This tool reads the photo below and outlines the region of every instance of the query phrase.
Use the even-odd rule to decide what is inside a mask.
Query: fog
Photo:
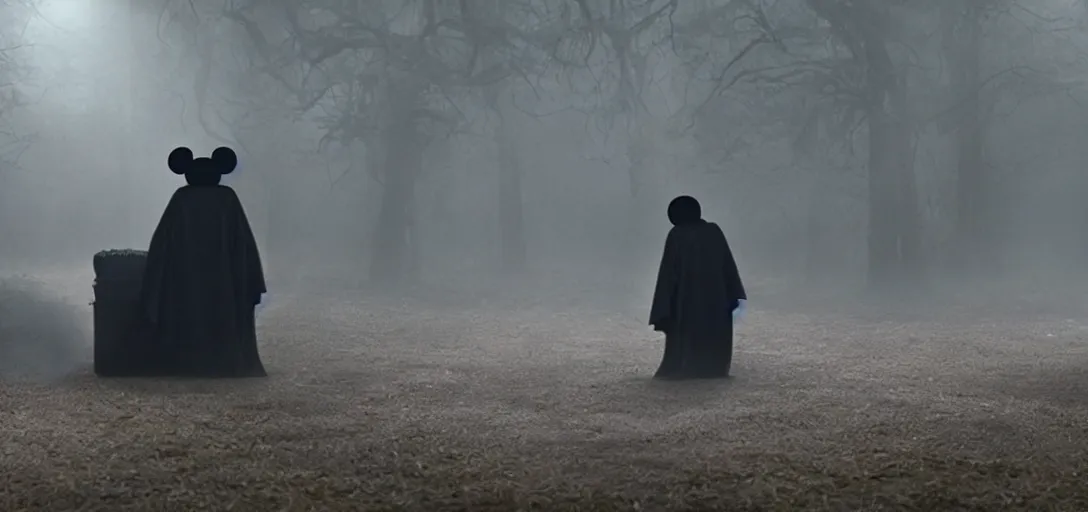
[[[0,498],[9,510],[1088,510],[1083,474],[1088,473],[1088,310],[1088,201],[1088,1],[1069,0],[0,0],[0,467],[6,476]],[[195,327],[177,338],[123,334],[137,286],[96,287],[95,254],[112,249],[146,249],[170,197],[186,181],[167,167],[168,154],[182,145],[199,157],[229,146],[240,163],[222,182],[237,191],[257,240],[268,290],[256,312],[256,358],[248,320],[205,330],[162,300],[158,325]],[[691,194],[728,238],[747,294],[746,313],[735,323],[665,318],[667,336],[647,324],[673,197]],[[198,338],[227,325],[245,349],[208,355],[207,376],[227,361],[254,360],[227,379],[178,377]],[[114,268],[136,268],[144,260],[129,253]]]
[[[3,4],[0,64],[0,267],[4,275],[44,276],[76,270],[83,282],[64,282],[56,300],[85,300],[92,254],[105,249],[144,248],[172,191],[184,182],[165,167],[169,151],[184,144],[201,156],[224,144],[239,152],[240,168],[224,180],[240,194],[257,235],[272,297],[288,292],[438,296],[466,304],[591,305],[644,317],[668,224],[664,205],[678,194],[694,195],[731,240],[754,307],[891,305],[902,296],[942,307],[1019,299],[1066,306],[1084,289],[1088,176],[1083,170],[1088,37],[1082,29],[1088,10],[1077,1],[920,2],[909,7],[880,3],[697,0],[678,2],[479,1],[464,13],[454,2],[152,2],[71,0],[9,0]]]

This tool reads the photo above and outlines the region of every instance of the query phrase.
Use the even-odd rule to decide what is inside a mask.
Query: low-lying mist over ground
[[[26,277],[14,277],[0,280],[0,378],[54,379],[66,376],[78,370],[85,370],[89,354],[89,332],[87,318],[69,301],[52,291],[41,283]]]
[[[1085,103],[1088,99],[1088,6],[1084,2],[995,0],[532,0],[180,1],[0,0],[0,445],[0,502],[6,510],[1086,510],[1084,425],[1088,423],[1088,184]],[[237,151],[240,167],[222,181],[238,191],[258,241],[269,290],[258,313],[258,336],[269,379],[250,381],[98,379],[92,376],[92,255],[106,249],[145,249],[172,192],[185,182],[165,165],[178,145],[205,157],[221,145]],[[665,205],[679,194],[693,195],[730,240],[753,311],[736,330],[733,378],[722,382],[652,382],[664,341],[645,324],[668,224]]]

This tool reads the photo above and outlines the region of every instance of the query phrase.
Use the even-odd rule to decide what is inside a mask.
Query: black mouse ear
[[[169,154],[168,161],[168,166],[173,173],[180,175],[185,174],[190,167],[194,159],[191,149],[184,147],[178,147]]]
[[[221,174],[225,175],[229,174],[235,170],[237,166],[237,156],[234,151],[227,147],[219,147],[212,152],[211,159],[219,169]]]

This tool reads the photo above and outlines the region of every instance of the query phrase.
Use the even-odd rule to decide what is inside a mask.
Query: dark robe
[[[254,310],[266,288],[257,245],[242,205],[234,190],[226,186],[189,186],[179,188],[171,198],[151,240],[141,295],[141,306],[149,324],[155,362],[159,373],[165,375],[204,377],[257,377],[266,375],[257,348]]]
[[[655,377],[668,379],[728,377],[730,369],[733,349],[733,322],[732,311],[737,307],[739,299],[747,299],[745,291],[733,256],[724,234],[716,224],[699,219],[674,226],[668,235],[657,279],[649,323],[666,335],[665,354]]]

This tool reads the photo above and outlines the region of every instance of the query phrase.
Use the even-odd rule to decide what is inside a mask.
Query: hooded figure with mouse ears
[[[176,174],[184,175],[187,183],[173,194],[152,237],[149,249],[141,296],[142,311],[149,323],[158,373],[163,375],[198,377],[262,377],[266,375],[257,347],[254,311],[266,289],[258,248],[244,209],[234,189],[220,184],[221,177],[234,171],[237,165],[237,155],[227,147],[217,148],[210,157],[194,158],[191,149],[180,147],[170,153],[168,167]]]

